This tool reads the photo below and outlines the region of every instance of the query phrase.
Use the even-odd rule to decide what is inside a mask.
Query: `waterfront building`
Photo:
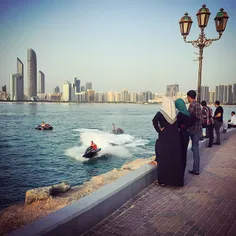
[[[212,104],[216,101],[215,91],[209,91],[209,103]]]
[[[76,78],[78,77],[74,77],[75,91],[75,93],[80,93],[81,89],[80,91],[80,80]]]
[[[85,86],[81,86],[81,92],[86,92],[86,90]]]
[[[22,81],[23,85],[22,84],[23,88],[23,95],[24,93],[24,78],[25,80],[24,75],[24,65],[22,61],[17,57],[17,74],[21,76],[22,77]]]
[[[71,100],[71,83],[69,81],[65,81],[64,85],[63,86],[63,101],[65,101],[70,102]]]
[[[137,102],[140,103],[144,103],[145,99],[145,98],[143,93],[138,93],[137,96]]]
[[[7,92],[7,88],[5,84],[3,87],[2,85],[2,92],[6,92],[5,93]]]
[[[208,104],[209,100],[209,87],[207,86],[201,86],[201,99],[199,100],[203,101],[203,100],[207,102]]]
[[[144,101],[147,102],[150,100],[152,100],[152,93],[150,91],[146,91],[145,93],[144,91]]]
[[[27,69],[28,75],[27,73],[28,79],[28,98],[36,97],[37,95],[37,60],[35,51],[32,49],[28,49],[27,52]]]
[[[114,92],[110,91],[108,92],[107,93],[107,102],[114,102],[115,100],[115,96]]]
[[[166,96],[171,97],[175,97],[179,91],[179,85],[177,84],[173,84],[175,85],[167,85],[167,89]]]
[[[95,91],[91,89],[88,89],[86,93],[87,93],[87,102],[94,102],[94,99]]]
[[[22,101],[24,100],[23,85],[23,79],[21,75],[19,74],[11,74],[9,80],[10,78],[10,100],[15,101]]]
[[[233,86],[233,104],[236,104],[236,83],[234,83]]]
[[[137,92],[130,92],[129,95],[129,101],[133,103],[136,103],[137,101]]]
[[[44,94],[45,92],[45,76],[43,72],[41,71],[39,71],[39,78],[38,83],[39,81],[38,86],[38,93],[40,93]]]
[[[86,88],[85,87],[86,91],[88,90],[92,90],[92,82],[87,82],[85,86]]]
[[[115,98],[115,102],[120,102],[121,100],[121,96],[120,92],[115,92],[114,96]]]
[[[95,102],[100,102],[98,103],[103,102],[104,102],[104,93],[100,92],[96,92],[98,93],[95,93]]]
[[[53,93],[55,94],[56,93],[60,93],[60,89],[59,86],[56,86],[54,89]]]
[[[125,89],[121,91],[121,102],[129,102],[129,93],[127,89]]]
[[[216,85],[215,94],[216,100],[220,101],[222,103],[223,102],[224,90],[224,85],[218,85],[217,87]]]
[[[232,96],[232,85],[224,85],[224,89],[223,102],[225,104],[232,104],[232,99],[233,101]]]

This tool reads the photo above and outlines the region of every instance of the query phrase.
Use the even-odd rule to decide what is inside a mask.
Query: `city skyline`
[[[194,53],[195,49],[185,44],[181,37],[178,23],[183,14],[187,11],[194,21],[189,39],[196,39],[200,31],[197,25],[196,14],[202,3],[191,1],[166,2],[148,1],[98,1],[80,1],[76,3],[72,1],[42,1],[28,4],[23,0],[19,4],[16,0],[11,2],[3,0],[0,4],[0,28],[1,32],[0,47],[1,52],[0,77],[1,84],[9,85],[9,76],[15,69],[15,58],[19,57],[26,66],[27,59],[26,49],[31,48],[36,51],[38,68],[42,68],[47,77],[46,93],[50,92],[59,84],[62,90],[62,85],[65,80],[70,80],[76,75],[80,81],[91,81],[98,91],[121,90],[126,87],[132,90],[137,91],[154,90],[158,92],[164,92],[167,84],[179,84],[184,92],[197,87],[197,63],[192,61],[197,58]],[[234,56],[236,52],[236,48],[234,40],[236,36],[236,3],[232,1],[215,1],[214,5],[210,0],[204,2],[212,13],[206,31],[206,37],[217,37],[213,19],[222,6],[228,13],[229,19],[226,30],[221,40],[204,51],[203,74],[202,85],[213,87],[221,83],[232,84],[236,81],[236,69],[234,65]],[[24,76],[25,91],[27,91],[26,82],[26,76]],[[27,66],[24,67],[24,75],[27,75]],[[76,17],[71,12],[77,12]],[[163,18],[165,23],[159,21]]]

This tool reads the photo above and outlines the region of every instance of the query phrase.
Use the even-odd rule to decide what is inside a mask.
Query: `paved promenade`
[[[193,176],[187,172],[192,166],[192,157],[189,158],[185,176],[185,187],[180,188],[168,187],[161,187],[154,184],[145,189],[138,195],[97,225],[83,235],[85,236],[92,235],[102,235],[106,236],[113,235],[144,235],[183,236],[201,235],[214,236],[236,236],[236,134],[233,134],[229,139],[220,146],[213,146],[213,148],[206,148],[201,151],[201,172],[199,176]]]

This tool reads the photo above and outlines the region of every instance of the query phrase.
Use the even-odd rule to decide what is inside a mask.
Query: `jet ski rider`
[[[91,140],[91,145],[89,146],[91,146],[93,150],[97,150],[97,145],[92,141]]]

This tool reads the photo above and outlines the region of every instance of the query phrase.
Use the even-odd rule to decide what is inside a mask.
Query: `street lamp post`
[[[208,39],[205,37],[204,30],[208,23],[209,18],[211,13],[210,12],[208,8],[207,9],[205,3],[200,10],[199,8],[198,14],[197,12],[198,26],[200,27],[201,31],[199,36],[197,40],[189,41],[186,40],[186,39],[190,32],[191,26],[193,22],[191,18],[187,13],[181,18],[179,22],[180,28],[181,33],[185,42],[187,43],[191,43],[194,47],[199,48],[199,61],[198,80],[197,101],[200,102],[201,96],[201,91],[202,69],[203,49],[211,45],[213,41],[216,41],[220,39],[223,33],[226,28],[227,22],[229,17],[222,7],[214,19],[215,21],[216,31],[218,32],[219,36],[216,38],[212,39]]]

